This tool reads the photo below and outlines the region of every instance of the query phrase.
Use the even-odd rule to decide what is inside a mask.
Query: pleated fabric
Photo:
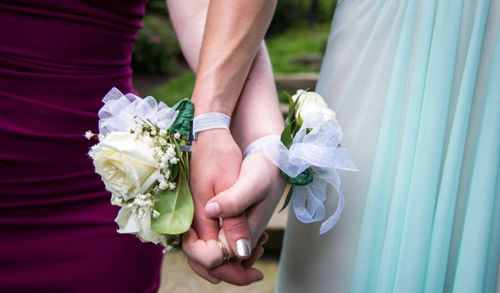
[[[421,292],[495,292],[499,285],[497,280],[500,250],[500,34],[500,0],[379,1],[375,0],[358,1],[344,0],[337,7],[317,89],[338,114],[338,120],[345,133],[343,144],[352,152],[353,159],[360,169],[359,173],[343,174],[343,184],[346,196],[346,208],[338,225],[325,236],[317,236],[317,227],[303,224],[290,217],[285,237],[277,288],[279,292]],[[336,206],[334,191],[330,191],[329,210]]]

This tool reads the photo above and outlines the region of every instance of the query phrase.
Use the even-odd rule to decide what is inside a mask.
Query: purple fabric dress
[[[115,86],[125,92],[132,91],[130,60],[134,42],[144,14],[146,0],[2,0],[0,4],[0,286],[0,292],[154,292],[158,289],[162,256],[160,247],[141,243],[131,235],[118,235],[114,221],[117,211],[109,202],[110,196],[105,190],[100,179],[95,173],[87,151],[92,143],[85,140],[82,134],[89,129],[97,131],[97,111],[102,106],[101,99],[111,87]]]

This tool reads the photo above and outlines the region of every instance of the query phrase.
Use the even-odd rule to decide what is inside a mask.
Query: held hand
[[[246,285],[262,279],[262,273],[252,268],[253,263],[262,255],[263,251],[261,247],[255,249],[252,255],[239,256],[248,259],[242,262],[235,260],[222,265],[223,257],[216,239],[221,238],[231,257],[235,255],[238,251],[236,242],[241,239],[249,241],[250,237],[245,215],[240,215],[227,219],[224,225],[231,232],[226,239],[220,228],[218,219],[210,219],[205,212],[205,204],[215,193],[226,189],[232,185],[238,176],[241,163],[241,152],[226,130],[217,129],[199,133],[193,145],[193,151],[191,161],[191,171],[190,175],[191,187],[194,196],[195,210],[195,216],[192,229],[183,237],[183,249],[188,257],[188,263],[197,274],[215,284],[221,280],[237,285]],[[210,275],[213,270],[218,277],[217,278]],[[209,271],[209,269],[217,266],[219,267]]]
[[[219,221],[208,217],[205,211],[206,202],[212,198],[215,194],[230,187],[236,180],[238,176],[241,164],[242,157],[241,152],[228,131],[223,129],[213,129],[208,131],[204,131],[197,134],[197,139],[193,144],[191,163],[190,180],[192,193],[194,198],[195,212],[193,227],[201,239],[206,241],[212,239],[217,239],[219,232]],[[227,219],[224,228],[231,232],[227,234],[229,249],[242,259],[250,257],[250,236],[245,215],[243,214]]]
[[[230,188],[220,193],[209,201],[220,205],[221,215],[230,217],[246,212],[251,233],[252,242],[257,243],[250,258],[242,262],[233,260],[218,267],[214,267],[222,262],[222,256],[220,248],[214,239],[207,242],[199,240],[195,231],[191,231],[184,236],[183,243],[183,248],[189,259],[189,264],[195,272],[212,283],[216,283],[221,280],[238,285],[246,285],[263,278],[262,273],[252,267],[256,260],[260,258],[263,253],[262,245],[267,239],[267,234],[263,233],[270,218],[279,200],[285,184],[277,168],[261,153],[258,152],[249,156],[243,161],[238,181]],[[225,242],[224,230],[220,230],[219,239]],[[227,218],[222,220],[225,227]],[[213,218],[217,218],[217,214],[212,214]]]
[[[258,151],[250,155],[243,161],[238,179],[233,186],[210,199],[205,208],[208,216],[214,218],[223,217],[225,222],[227,217],[231,217],[246,212],[251,233],[254,241],[263,233],[281,196],[285,186],[285,182],[280,173],[279,169],[267,159],[263,153]],[[212,211],[220,211],[216,213]]]
[[[264,251],[262,245],[267,241],[268,237],[265,233],[260,237],[251,255],[248,259],[242,261],[236,258],[234,258],[220,265],[223,257],[221,252],[221,248],[215,239],[204,241],[200,239],[195,231],[191,229],[183,236],[183,250],[188,258],[188,263],[194,272],[203,278],[214,284],[224,281],[234,285],[244,286],[263,279],[263,274],[258,270],[252,267],[257,260],[261,257]],[[224,247],[228,247],[222,228],[220,231],[219,238]],[[229,250],[230,256],[232,255]]]

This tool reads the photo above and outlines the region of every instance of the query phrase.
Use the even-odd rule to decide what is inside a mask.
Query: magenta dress
[[[118,210],[109,203],[110,196],[94,171],[92,163],[86,152],[93,142],[86,141],[82,134],[87,130],[97,131],[97,111],[102,106],[101,99],[111,87],[115,86],[125,92],[132,91],[130,60],[132,48],[144,14],[146,0],[2,0],[0,4],[0,286],[0,292],[156,292],[159,284],[162,255],[160,246],[140,243],[134,236],[117,234],[114,219]]]

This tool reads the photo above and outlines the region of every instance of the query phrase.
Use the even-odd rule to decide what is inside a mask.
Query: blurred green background
[[[336,0],[283,0],[278,2],[274,17],[266,37],[266,41],[272,61],[278,89],[280,93],[280,99],[283,98],[282,90],[294,90],[286,84],[295,84],[299,87],[304,87],[314,83],[326,44],[332,16],[335,8]],[[138,37],[133,54],[132,66],[134,71],[134,84],[141,95],[151,95],[170,104],[180,99],[191,95],[194,82],[194,76],[185,63],[173,30],[169,22],[165,0],[150,0],[148,6],[142,29],[138,32]]]

